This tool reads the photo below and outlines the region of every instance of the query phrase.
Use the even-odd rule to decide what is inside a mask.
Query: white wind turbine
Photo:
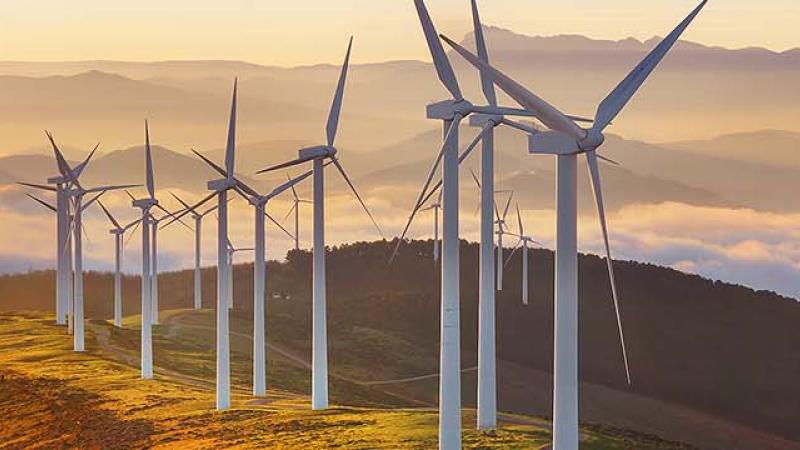
[[[142,249],[141,304],[141,377],[146,380],[153,378],[152,332],[153,308],[152,296],[153,292],[151,258],[153,257],[150,239],[152,214],[151,209],[159,204],[155,196],[155,188],[152,155],[149,138],[149,126],[145,120],[145,171],[146,185],[148,196],[144,198],[132,200],[133,207],[141,209]]]
[[[85,350],[84,333],[83,276],[82,236],[84,232],[82,222],[82,212],[107,191],[128,188],[134,185],[112,186],[105,186],[88,189],[83,188],[78,180],[94,154],[99,144],[93,149],[85,160],[73,169],[69,166],[49,133],[46,133],[53,146],[61,177],[49,180],[57,184],[62,184],[66,181],[65,189],[67,217],[72,210],[72,217],[68,222],[67,237],[64,248],[58,251],[65,254],[68,248],[74,248],[74,253],[67,263],[73,278],[72,285],[74,292],[71,304],[68,308],[68,316],[72,318],[72,332],[74,340],[74,351],[81,352]],[[82,201],[87,194],[96,194],[87,204]]]
[[[195,250],[194,260],[195,264],[194,269],[194,309],[198,310],[202,309],[202,286],[201,263],[201,251],[202,223],[205,216],[216,210],[218,206],[214,206],[203,211],[198,210],[199,206],[195,205],[193,206],[188,204],[174,193],[170,193],[176,200],[184,206],[184,212],[191,213],[194,220],[194,224],[195,240],[194,244]],[[180,217],[179,215],[161,228],[165,228]]]
[[[434,262],[439,262],[439,213],[441,209],[442,205],[442,195],[440,191],[437,201],[425,208],[420,211],[426,211],[433,210],[433,228],[434,232],[433,247],[433,258]]]
[[[506,233],[505,229],[506,227],[506,220],[513,197],[513,191],[511,191],[502,214],[498,214],[497,220],[494,222],[497,226],[497,282],[496,291],[503,291],[503,276],[504,272],[503,267],[504,255],[503,238]]]
[[[113,226],[109,232],[114,236],[115,242],[115,261],[114,284],[114,325],[120,329],[122,326],[122,309],[123,305],[122,298],[122,269],[124,245],[124,236],[126,232],[141,222],[140,218],[124,226],[121,225],[105,206],[102,202],[97,202],[100,206]]]
[[[326,126],[327,144],[301,149],[297,160],[283,163],[258,172],[262,173],[313,161],[313,296],[312,305],[313,311],[312,330],[312,406],[314,410],[326,409],[328,405],[328,374],[327,351],[325,248],[324,227],[324,174],[325,160],[329,159],[339,172],[378,231],[383,236],[380,228],[336,156],[338,151],[334,145],[337,132],[352,45],[351,37],[342,68]]]
[[[518,203],[516,208],[518,223],[518,234],[507,232],[507,234],[518,237],[518,241],[512,250],[505,262],[507,264],[518,250],[522,248],[522,302],[525,306],[529,304],[528,263],[529,265],[528,251],[531,244],[540,244],[525,234],[524,227]]]
[[[229,285],[233,282],[229,278],[227,241],[228,237],[228,191],[237,188],[240,183],[234,176],[235,158],[238,79],[235,79],[234,83],[228,130],[225,158],[225,174],[224,178],[208,182],[208,189],[213,192],[196,206],[196,207],[216,196],[218,200],[217,205],[218,232],[217,241],[217,300],[216,325],[217,329],[216,362],[216,404],[217,410],[224,410],[230,408],[230,366],[229,305],[231,301]],[[207,161],[199,152],[192,150],[197,155]]]
[[[268,202],[289,189],[293,191],[296,201],[298,197],[294,190],[295,186],[312,175],[314,171],[310,171],[291,179],[274,189],[268,195],[262,195],[246,184],[237,180],[235,191],[249,202],[254,208],[255,215],[254,236],[254,297],[253,307],[254,319],[253,339],[254,343],[253,362],[253,396],[262,397],[266,395],[265,326],[264,317],[266,245],[265,218],[269,220],[291,238],[296,238],[271,216],[266,211]],[[202,155],[199,155],[203,160],[223,176],[227,176],[226,170]],[[233,254],[235,250],[229,241],[229,277],[232,281]]]
[[[229,239],[227,241],[227,266],[229,285],[229,297],[231,300],[228,306],[230,310],[233,306],[233,288],[234,283],[233,272],[234,260],[236,253],[249,252],[253,252],[256,250],[253,248],[235,248]]]
[[[534,113],[539,120],[552,131],[534,134],[530,138],[531,152],[557,155],[557,229],[555,305],[554,374],[554,449],[559,450],[578,449],[578,354],[577,323],[577,155],[584,153],[587,159],[603,234],[613,298],[628,383],[630,378],[608,240],[599,171],[597,150],[604,142],[603,131],[619,113],[705,5],[708,0],[703,0],[672,32],[657,45],[599,105],[593,125],[590,129],[583,129],[553,106],[520,84],[446,37],[442,36],[453,48],[473,65],[491,77],[494,83],[525,108]]]
[[[56,193],[56,206],[51,205],[34,196],[28,195],[34,200],[56,213],[56,324],[61,325],[68,325],[69,334],[72,334],[72,326],[71,307],[72,303],[71,272],[72,249],[69,230],[71,225],[71,216],[65,177],[59,176],[50,178],[57,187],[24,182],[18,182],[18,184],[28,187]]]
[[[74,332],[74,351],[81,352],[85,350],[84,333],[83,278],[83,256],[82,239],[83,233],[82,216],[83,211],[101,195],[107,191],[125,189],[138,186],[136,185],[104,186],[86,189],[73,184],[68,193],[73,202],[74,216],[72,223],[72,237],[74,244],[74,279],[73,284],[75,292],[74,297],[74,318],[73,322]],[[86,194],[99,194],[84,205],[83,200]]]
[[[70,233],[70,225],[72,220],[70,212],[71,206],[68,192],[72,184],[79,184],[79,177],[94,155],[99,143],[88,154],[87,158],[73,169],[66,160],[49,132],[45,131],[54,151],[59,175],[47,179],[48,185],[44,185],[20,182],[19,184],[36,189],[55,192],[57,213],[56,230],[56,324],[63,325],[68,322],[69,334],[73,334],[72,316],[74,291],[72,285],[73,280],[72,269],[72,249]]]
[[[163,207],[160,203],[156,202],[153,206],[161,210],[166,215],[157,217],[151,213],[149,219],[151,227],[151,279],[150,283],[151,287],[151,324],[155,325],[159,325],[159,314],[158,279],[159,275],[158,262],[158,232],[161,221],[167,218],[175,218],[175,214]],[[146,143],[147,151],[150,151],[149,136],[149,129],[146,121]],[[179,219],[170,222],[170,224],[178,221],[185,227],[191,231],[193,231],[189,226]],[[137,201],[131,193],[125,191],[132,201]]]
[[[294,249],[299,251],[299,226],[300,204],[313,204],[312,201],[300,198],[293,184],[291,188],[293,197],[293,204],[283,220],[284,222],[294,213]],[[287,174],[287,180],[292,180],[291,176]]]
[[[442,310],[440,364],[440,410],[439,449],[460,448],[460,330],[459,304],[458,165],[499,123],[529,132],[531,128],[503,117],[507,115],[534,116],[530,111],[497,106],[489,86],[484,82],[485,93],[493,104],[478,107],[465,99],[423,0],[414,0],[422,27],[439,79],[453,98],[427,106],[427,118],[443,120],[444,142],[392,255],[390,261],[394,260],[416,213],[439,186],[443,186],[443,215]],[[479,344],[479,357],[486,365],[479,364],[479,374],[487,373],[481,366],[494,372],[494,245],[491,207],[482,214],[481,306],[481,320]],[[484,127],[462,154],[458,155],[458,129],[462,120],[470,114],[484,115],[472,123]],[[489,397],[479,396],[482,411],[495,411],[489,399],[495,397],[494,375],[480,376],[479,391],[486,393]],[[485,175],[493,177],[492,141],[485,141]],[[479,428],[495,428],[494,413],[479,413]],[[493,178],[486,178],[485,205],[492,205]],[[443,180],[429,191],[429,185],[443,160]],[[479,23],[477,8],[474,4],[475,22]],[[480,46],[482,32],[476,36]],[[574,116],[575,120],[586,120]]]

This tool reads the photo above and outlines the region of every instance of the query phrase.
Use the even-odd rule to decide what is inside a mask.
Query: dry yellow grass
[[[235,365],[234,408],[220,413],[214,411],[213,375],[202,369],[214,356],[197,343],[205,338],[176,336],[175,326],[157,329],[156,341],[175,362],[157,357],[156,380],[143,381],[139,377],[135,328],[120,332],[103,322],[92,322],[87,325],[86,353],[71,352],[71,339],[64,328],[53,325],[50,317],[33,314],[0,316],[0,408],[3,425],[0,429],[0,448],[166,448],[375,449],[427,449],[436,447],[437,414],[433,408],[373,407],[336,407],[324,412],[310,412],[308,398],[297,391],[272,388],[267,399],[252,400],[243,377],[235,374],[247,370],[244,364]],[[504,416],[506,422],[494,436],[473,431],[474,411],[464,410],[464,447],[472,449],[534,449],[547,447],[550,435],[547,423],[535,418]],[[661,444],[586,431],[583,449],[672,448]],[[301,368],[294,371],[272,372],[272,377],[303,376]],[[359,392],[372,403],[381,398],[381,392]],[[294,386],[292,380],[269,380],[278,386]],[[191,323],[193,313],[180,312]],[[136,318],[129,318],[125,325],[133,327]],[[181,342],[185,342],[185,354],[181,356]],[[289,364],[278,359],[270,364]]]

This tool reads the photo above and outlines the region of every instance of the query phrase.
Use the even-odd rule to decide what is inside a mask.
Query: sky
[[[307,0],[300,2],[272,0],[169,0],[139,0],[132,2],[93,0],[66,2],[62,0],[41,0],[25,2],[0,0],[0,44],[4,60],[39,61],[101,59],[148,61],[172,59],[235,59],[270,65],[288,66],[338,62],[347,37],[356,35],[354,62],[376,62],[399,59],[429,59],[411,0]],[[555,2],[528,0],[484,0],[481,5],[484,23],[535,35],[580,34],[595,38],[617,39],[631,37],[642,39],[665,34],[696,5],[696,0],[566,0]],[[796,25],[800,22],[800,5],[797,0],[711,0],[703,13],[703,26],[690,28],[684,38],[712,45],[730,47],[763,46],[779,51],[800,46]],[[469,0],[428,0],[428,5],[440,31],[460,37],[470,29]]]

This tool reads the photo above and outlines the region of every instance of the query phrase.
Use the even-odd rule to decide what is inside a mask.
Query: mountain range
[[[761,144],[760,158],[749,158],[743,145],[734,145],[730,153],[726,150],[731,143],[738,143],[737,136],[723,136],[712,140],[658,145],[609,136],[603,153],[621,165],[605,164],[602,169],[609,208],[615,209],[632,204],[650,204],[670,201],[693,205],[751,209],[776,212],[797,212],[800,207],[793,194],[800,187],[799,166],[776,164],[793,149],[800,149],[800,133],[763,131],[746,135],[751,142]],[[441,139],[438,131],[428,131],[402,142],[366,153],[342,149],[341,159],[364,192],[380,191],[382,198],[403,209],[408,208],[414,191],[420,189]],[[498,188],[513,189],[521,206],[526,209],[551,209],[555,174],[552,158],[526,154],[526,137],[520,133],[502,128],[496,133],[497,151]],[[206,182],[217,175],[195,156],[154,145],[154,164],[159,188],[201,193],[206,192]],[[254,176],[256,170],[294,157],[296,151],[312,141],[279,140],[239,145],[237,167],[244,168],[239,176],[250,185],[266,191],[286,178],[284,173]],[[143,148],[138,146],[99,155],[86,171],[85,180],[90,185],[117,183],[140,183],[144,171]],[[0,185],[16,181],[40,182],[56,171],[52,156],[41,153],[0,157]],[[467,167],[479,170],[479,152],[475,150],[462,171],[462,185],[467,196],[478,195]],[[588,212],[594,208],[588,177],[580,177],[581,207]],[[223,161],[224,149],[215,148],[203,150],[212,160]],[[477,131],[464,128],[462,149]],[[345,187],[337,182],[331,188],[340,191]],[[291,172],[297,174],[306,169],[299,167]]]
[[[284,68],[233,61],[179,61],[151,62],[80,61],[76,62],[0,62],[0,129],[5,137],[3,154],[16,153],[17,149],[42,146],[41,128],[53,129],[63,142],[85,149],[100,139],[104,149],[127,147],[141,141],[141,121],[151,117],[154,134],[164,146],[180,148],[220,146],[223,140],[232,79],[239,75],[241,100],[240,131],[243,142],[304,139],[321,140],[338,68],[329,64]],[[613,131],[626,137],[654,142],[697,140],[735,132],[774,129],[800,131],[794,118],[800,111],[800,93],[795,87],[795,75],[800,67],[800,49],[779,53],[757,48],[734,50],[681,41],[613,127]],[[531,37],[489,26],[486,31],[494,63],[559,106],[575,114],[592,117],[596,105],[655,42],[634,40],[608,41],[575,36]],[[447,97],[430,64],[413,60],[354,65],[351,69],[342,120],[341,144],[362,152],[403,140],[431,128],[424,116],[424,105]],[[450,55],[467,98],[482,103],[477,76],[457,55]],[[471,47],[471,35],[465,36],[464,43]]]

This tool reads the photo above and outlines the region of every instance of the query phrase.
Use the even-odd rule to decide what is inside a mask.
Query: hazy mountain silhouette
[[[201,146],[214,148],[223,144],[232,77],[241,77],[240,136],[249,142],[289,139],[322,140],[328,110],[339,68],[333,64],[282,68],[231,61],[170,61],[149,63],[100,61],[60,63],[0,62],[0,127],[10,148],[24,148],[40,144],[41,127],[51,127],[64,142],[77,142],[82,149],[99,140],[112,148],[131,145],[141,140],[138,122],[148,115],[159,128],[158,142],[169,147]],[[795,118],[800,114],[800,92],[795,87],[795,76],[800,66],[800,49],[779,53],[757,48],[733,50],[680,41],[612,128],[612,132],[650,141],[677,141],[759,129],[800,130]],[[589,39],[581,36],[530,37],[494,27],[487,27],[487,38],[494,63],[565,110],[592,117],[596,105],[653,45],[655,41]],[[341,143],[357,151],[374,149],[431,128],[423,112],[427,102],[448,98],[431,65],[416,60],[352,65],[342,120]],[[483,103],[476,72],[456,55],[451,56],[466,96],[477,103]],[[470,34],[463,42],[472,47]]]
[[[727,138],[699,143],[701,150],[688,150],[689,143],[656,145],[609,135],[603,154],[619,162],[621,166],[605,164],[601,168],[609,209],[635,203],[657,203],[672,201],[694,205],[728,207],[746,207],[764,211],[789,212],[800,210],[800,203],[795,201],[794,194],[800,187],[798,167],[777,165],[777,160],[793,151],[784,143],[795,138],[793,133],[765,132],[753,134],[763,147],[760,157],[748,162],[734,151],[725,151]],[[420,189],[441,142],[441,131],[430,131],[368,153],[353,151],[344,146],[340,157],[362,191],[380,190],[382,197],[405,210],[412,200],[409,193]],[[498,188],[513,188],[523,208],[552,208],[554,181],[554,160],[546,155],[528,155],[526,136],[501,127],[496,133]],[[296,157],[296,150],[314,141],[274,140],[240,145],[236,160],[238,176],[256,188],[265,191],[285,181],[286,171],[256,176],[256,170]],[[175,188],[198,193],[206,192],[206,182],[218,176],[193,154],[169,150],[156,144],[153,148],[158,188]],[[144,171],[143,147],[138,146],[99,155],[86,172],[84,180],[91,185],[114,183],[141,183]],[[57,172],[52,156],[41,153],[0,158],[0,170],[20,181],[40,182]],[[479,169],[479,146],[464,164],[461,174],[466,198],[476,195],[468,168]],[[581,209],[589,212],[594,208],[587,177],[580,177]],[[477,133],[475,129],[463,128],[461,144],[462,150]],[[201,150],[217,163],[223,161],[224,149]],[[288,170],[295,176],[311,168],[308,164]],[[331,190],[340,190],[345,187],[337,182],[330,185]]]
[[[718,157],[778,166],[783,167],[800,167],[800,133],[778,130],[761,130],[763,131],[747,132],[723,135],[713,139],[697,141],[686,141],[664,144],[666,146]]]

